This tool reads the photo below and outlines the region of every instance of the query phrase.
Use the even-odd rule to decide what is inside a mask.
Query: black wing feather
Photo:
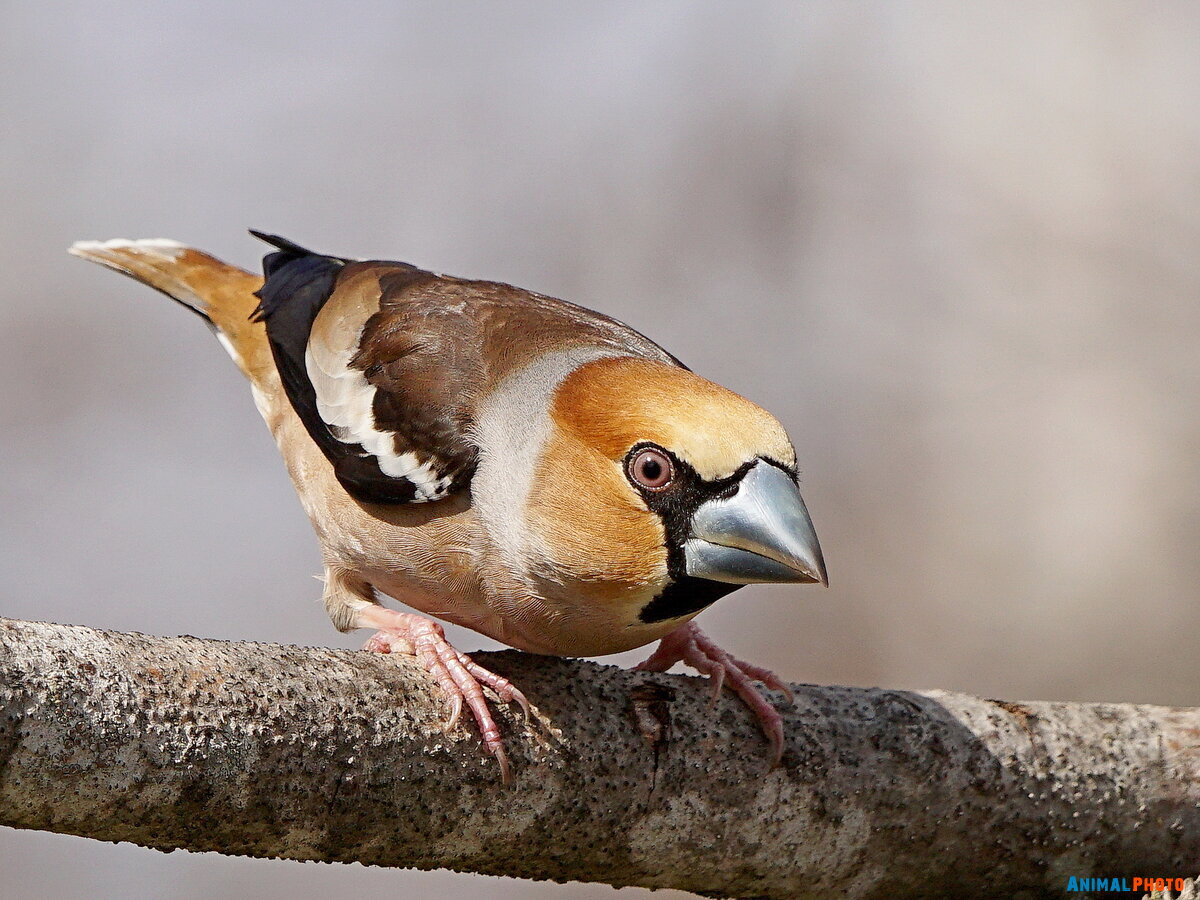
[[[261,301],[251,318],[265,323],[268,340],[286,394],[309,434],[332,464],[339,482],[353,496],[363,502],[382,503],[409,503],[416,498],[416,486],[408,480],[392,478],[381,471],[377,459],[358,444],[345,442],[335,437],[319,414],[315,392],[307,374],[305,353],[314,320],[333,292],[338,277],[349,260],[311,252],[286,239],[251,231],[254,235],[281,249],[264,258],[265,284],[256,294]]]

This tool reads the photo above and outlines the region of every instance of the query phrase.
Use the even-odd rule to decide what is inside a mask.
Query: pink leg
[[[783,754],[784,738],[781,716],[753,682],[760,681],[769,688],[783,692],[790,702],[794,699],[790,688],[773,673],[764,668],[738,660],[716,645],[693,623],[687,623],[665,636],[649,658],[637,666],[637,670],[663,672],[680,661],[710,677],[714,686],[712,701],[716,700],[723,685],[728,685],[755,714],[772,747],[772,766],[778,765]]]
[[[401,653],[414,655],[436,680],[451,702],[451,714],[446,729],[452,729],[457,724],[465,702],[476,722],[486,747],[499,762],[503,783],[511,783],[511,773],[498,727],[490,712],[482,689],[484,685],[492,689],[504,703],[517,702],[529,718],[530,706],[523,694],[508,680],[481,667],[446,641],[442,626],[431,620],[415,614],[403,613],[373,604],[356,611],[355,627],[376,627],[380,629],[364,645],[365,650],[384,653]]]

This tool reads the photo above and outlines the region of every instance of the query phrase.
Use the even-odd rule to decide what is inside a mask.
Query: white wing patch
[[[343,443],[357,443],[376,458],[381,471],[387,476],[410,481],[416,488],[415,503],[441,499],[449,490],[452,480],[449,476],[443,477],[427,462],[423,462],[413,452],[397,453],[393,434],[377,429],[373,411],[376,388],[368,382],[364,374],[350,365],[361,336],[361,330],[344,349],[333,349],[313,337],[306,348],[305,361],[308,377],[314,389],[318,413],[335,437]]]

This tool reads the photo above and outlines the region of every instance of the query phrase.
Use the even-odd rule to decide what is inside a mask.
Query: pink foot
[[[772,672],[764,668],[738,660],[712,642],[694,623],[687,623],[665,636],[649,658],[637,666],[637,670],[659,672],[666,671],[677,662],[681,662],[709,676],[713,683],[712,703],[716,701],[723,686],[728,685],[755,714],[772,748],[772,767],[779,764],[782,757],[784,742],[782,718],[753,681],[760,681],[770,689],[782,691],[790,702],[794,699],[790,688]]]
[[[446,641],[442,626],[425,617],[374,606],[359,611],[358,620],[363,626],[375,626],[380,628],[364,645],[364,650],[385,653],[401,653],[413,655],[436,680],[452,703],[446,730],[453,729],[459,720],[465,702],[474,718],[486,747],[499,763],[503,782],[511,783],[511,772],[498,727],[488,707],[482,686],[490,687],[504,703],[517,702],[529,719],[530,709],[527,699],[510,681],[481,667]]]

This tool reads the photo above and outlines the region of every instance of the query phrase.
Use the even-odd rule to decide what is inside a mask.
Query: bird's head
[[[581,365],[561,382],[553,396],[550,413],[554,427],[529,497],[531,519],[541,533],[554,570],[637,630],[666,631],[742,584],[770,582],[827,583],[821,550],[798,486],[795,451],[781,424],[760,406],[685,369],[641,358],[605,358]]]

